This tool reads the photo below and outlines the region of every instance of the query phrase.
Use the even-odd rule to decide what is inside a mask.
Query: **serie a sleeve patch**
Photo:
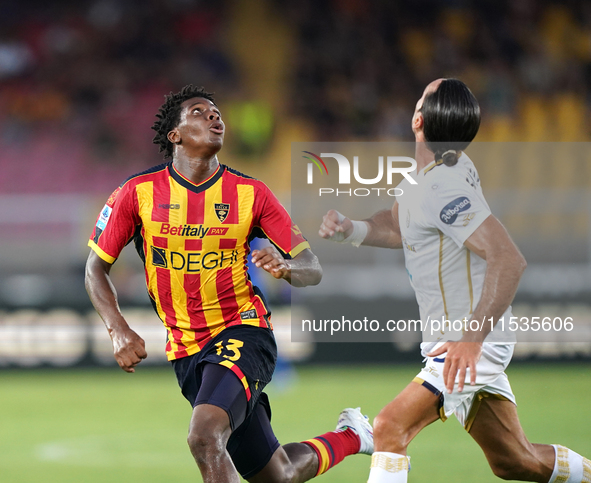
[[[106,203],[104,207],[102,210],[96,223],[96,227],[104,231],[106,227],[112,212],[112,208],[107,204]]]

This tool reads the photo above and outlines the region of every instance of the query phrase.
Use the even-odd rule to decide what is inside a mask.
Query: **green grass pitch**
[[[48,371],[0,371],[0,481],[4,483],[88,483],[101,482],[120,483],[180,481],[201,481],[185,441],[191,408],[180,394],[172,370],[144,368],[140,366],[135,374],[127,374],[117,369]],[[281,443],[300,441],[333,429],[339,412],[344,407],[361,405],[363,411],[372,417],[409,382],[420,369],[419,364],[399,366],[325,367],[300,369],[292,386],[283,390],[270,386],[274,428]],[[591,377],[588,364],[516,365],[507,370],[518,401],[522,423],[531,441],[563,444],[587,456],[591,455],[589,402],[591,398]],[[446,423],[436,422],[419,435],[410,448],[412,467],[409,482],[497,482],[478,447],[452,416]],[[316,481],[327,483],[366,482],[370,457],[357,455],[349,458]]]

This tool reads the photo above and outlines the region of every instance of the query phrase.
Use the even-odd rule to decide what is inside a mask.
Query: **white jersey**
[[[405,179],[397,186],[404,191],[397,199],[399,206],[399,221],[407,271],[416,294],[424,329],[423,336],[423,353],[428,352],[439,340],[458,340],[463,331],[440,330],[433,333],[433,324],[426,321],[461,320],[471,316],[481,297],[487,262],[465,247],[464,243],[492,213],[483,195],[477,170],[468,156],[462,154],[455,166],[437,165],[434,161],[412,177],[419,183],[414,185]],[[484,341],[508,343],[515,341],[514,334],[508,332],[504,334],[495,329]],[[511,306],[504,315],[506,321],[511,315]]]

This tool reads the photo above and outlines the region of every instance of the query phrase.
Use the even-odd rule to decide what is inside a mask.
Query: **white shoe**
[[[374,447],[373,440],[373,430],[367,416],[362,415],[359,408],[347,408],[340,413],[336,429],[341,430],[347,428],[347,427],[351,429],[359,436],[361,443],[359,453],[371,455],[373,452]]]

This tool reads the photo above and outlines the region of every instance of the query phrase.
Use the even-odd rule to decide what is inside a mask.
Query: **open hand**
[[[259,250],[253,250],[251,258],[256,267],[259,267],[270,273],[274,278],[279,279],[284,278],[289,279],[291,275],[291,270],[287,262],[279,252],[275,246],[269,246]]]
[[[467,367],[470,372],[470,385],[476,385],[476,365],[480,358],[482,353],[482,342],[471,342],[459,340],[461,341],[449,341],[427,355],[429,357],[435,357],[442,354],[447,353],[445,360],[443,372],[444,383],[448,393],[452,393],[456,377],[458,375],[458,393],[463,391],[466,375]]]

